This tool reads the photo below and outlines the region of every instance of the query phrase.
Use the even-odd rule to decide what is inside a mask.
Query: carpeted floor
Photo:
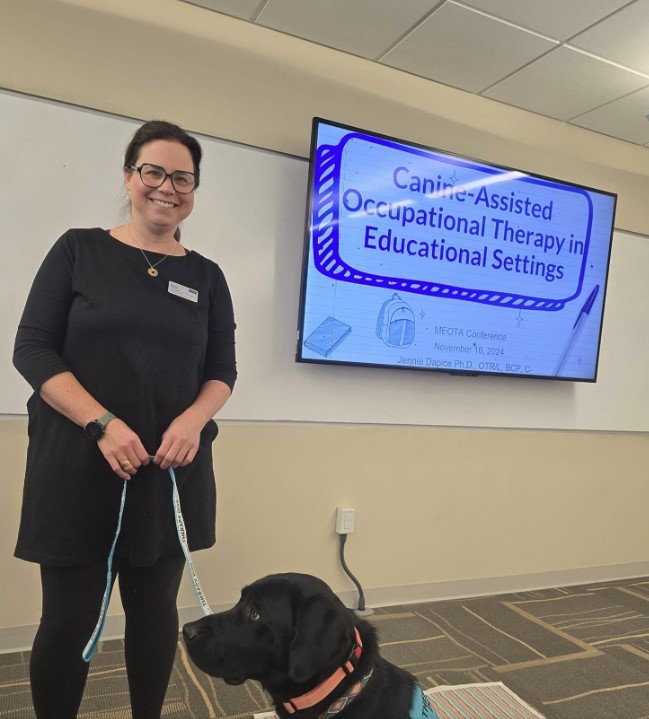
[[[384,657],[414,673],[425,689],[441,685],[502,682],[547,719],[649,719],[649,578],[619,582],[376,609],[371,621],[378,627]],[[252,713],[270,709],[268,699],[255,682],[232,688],[199,672],[190,663],[180,642],[163,717],[171,719],[249,719]],[[93,663],[80,717],[87,719],[130,719],[127,684],[123,666],[122,641],[104,641]],[[33,719],[29,696],[28,672],[29,652],[0,655],[0,718],[5,719]]]

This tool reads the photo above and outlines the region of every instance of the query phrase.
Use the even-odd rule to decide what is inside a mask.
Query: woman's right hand
[[[142,444],[137,434],[124,422],[117,417],[107,424],[103,435],[97,443],[100,450],[114,472],[122,479],[130,479],[141,466],[149,465],[149,455]]]

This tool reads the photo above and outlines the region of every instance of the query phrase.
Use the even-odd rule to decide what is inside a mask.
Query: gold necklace
[[[126,225],[127,232],[133,244],[133,246],[140,250],[145,260],[149,266],[147,271],[150,276],[156,278],[159,273],[156,267],[169,257],[171,253],[167,253],[164,257],[154,264],[152,264],[142,248],[138,246],[135,242],[128,225]]]
[[[154,264],[152,265],[144,251],[140,248],[139,248],[146,261],[149,265],[149,269],[147,270],[148,274],[152,277],[157,277],[159,273],[157,269],[155,269],[157,265],[164,261],[170,254],[165,255],[164,257]]]

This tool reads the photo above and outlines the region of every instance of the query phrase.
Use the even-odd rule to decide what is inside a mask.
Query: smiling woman
[[[185,250],[180,244],[179,224],[190,215],[194,205],[195,176],[192,155],[187,147],[175,141],[165,140],[155,140],[143,146],[136,160],[141,165],[125,164],[125,186],[131,202],[131,218],[128,224],[111,230],[111,234],[121,241],[140,249],[149,266],[148,272],[151,277],[158,277],[156,266],[169,256],[184,256]],[[144,250],[160,253],[164,257],[153,264]]]
[[[171,137],[167,139],[156,137],[159,123],[147,123],[136,134],[127,149],[124,164],[125,186],[131,202],[131,219],[128,225],[115,229],[112,234],[123,241],[151,251],[171,250],[162,254],[184,254],[182,247],[174,245],[181,237],[177,226],[192,213],[194,205],[194,191],[199,185],[202,150],[196,141],[184,143]]]
[[[16,556],[40,564],[43,589],[42,617],[32,653],[31,690],[37,719],[76,717],[88,670],[81,654],[99,613],[109,554],[124,481],[131,482],[113,563],[126,616],[126,660],[134,719],[159,717],[174,659],[178,628],[176,601],[184,560],[175,532],[166,469],[174,467],[190,550],[211,547],[215,540],[216,493],[211,447],[218,430],[212,418],[228,400],[236,378],[233,310],[228,286],[219,265],[180,245],[179,225],[193,210],[202,152],[197,141],[174,124],[156,121],[141,126],[128,146],[124,162],[124,182],[131,204],[130,222],[108,230],[99,228],[69,230],[52,247],[34,280],[17,334],[14,363],[35,390],[28,403],[30,436],[22,514]]]

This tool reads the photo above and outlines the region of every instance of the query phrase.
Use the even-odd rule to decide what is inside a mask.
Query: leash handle
[[[84,649],[82,655],[84,661],[89,662],[95,652],[102,633],[112,590],[112,568],[115,550],[121,530],[128,484],[128,480],[124,480],[117,525],[115,534],[107,562],[107,573],[106,586],[100,610],[99,619],[90,639]],[[213,613],[205,597],[190,555],[186,531],[175,474],[173,468],[169,466],[168,470],[172,484],[172,499],[177,533],[186,562],[188,571],[200,609],[205,616]],[[151,460],[155,459],[150,455]]]

